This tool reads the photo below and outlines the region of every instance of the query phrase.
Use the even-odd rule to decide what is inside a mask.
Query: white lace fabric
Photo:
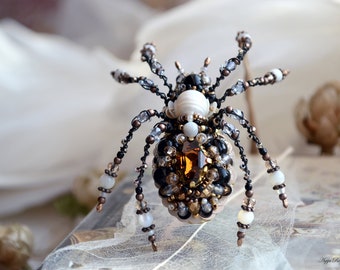
[[[145,197],[150,205],[156,227],[158,252],[153,252],[146,234],[142,232],[136,218],[135,209],[135,199],[133,195],[125,207],[120,224],[115,230],[114,237],[104,240],[84,242],[69,246],[55,251],[44,262],[43,269],[164,269],[219,269],[292,269],[285,256],[286,249],[293,224],[295,208],[295,204],[293,201],[288,209],[284,209],[276,194],[268,184],[261,180],[256,183],[255,193],[258,203],[256,209],[256,219],[253,225],[246,233],[243,246],[238,248],[236,241],[237,223],[237,216],[243,197],[242,184],[240,180],[235,186],[235,195],[231,196],[225,207],[212,221],[201,224],[188,224],[179,221],[169,214],[167,210],[161,203],[151,177],[144,180]]]

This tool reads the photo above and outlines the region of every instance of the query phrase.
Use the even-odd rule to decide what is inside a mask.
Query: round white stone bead
[[[246,211],[242,209],[243,210],[240,210],[237,217],[239,222],[245,225],[248,225],[252,223],[254,219],[254,213],[252,212]]]
[[[183,127],[183,132],[187,137],[192,138],[196,137],[196,136],[198,133],[198,125],[194,122],[187,122]]]
[[[153,217],[150,212],[146,212],[148,213],[145,213],[138,215],[138,220],[140,225],[144,228],[150,227],[152,225],[153,221]]]
[[[273,186],[278,185],[280,185],[284,183],[285,181],[285,176],[281,170],[278,170],[274,172],[269,174],[269,178]]]
[[[196,90],[186,90],[179,95],[177,99],[174,103],[174,110],[176,117],[185,116],[192,116],[193,114],[197,114],[204,117],[208,115],[209,111],[210,104],[207,98],[200,92]]]
[[[281,70],[277,68],[272,70],[271,69],[271,73],[273,73],[275,77],[275,79],[277,82],[283,80],[283,74]]]
[[[110,189],[114,187],[115,183],[115,178],[112,177],[104,173],[103,176],[102,174],[99,180],[100,182],[100,187],[102,187],[106,189]]]

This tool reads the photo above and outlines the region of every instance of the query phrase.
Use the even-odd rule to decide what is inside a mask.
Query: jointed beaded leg
[[[128,147],[128,143],[132,140],[134,132],[138,130],[142,123],[147,121],[154,116],[161,117],[162,113],[160,113],[155,110],[145,110],[139,113],[131,122],[131,127],[126,137],[122,141],[122,145],[116,155],[113,161],[108,164],[106,169],[105,169],[104,173],[100,178],[100,185],[98,189],[101,193],[97,200],[97,204],[96,208],[98,212],[101,212],[104,204],[108,195],[112,190],[115,184],[115,183],[119,169],[119,165],[121,164],[122,160],[127,152]]]

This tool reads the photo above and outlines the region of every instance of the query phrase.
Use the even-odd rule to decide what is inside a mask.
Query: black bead
[[[266,154],[267,154],[267,149],[265,148],[259,148],[259,152],[261,156],[262,154],[262,156]]]
[[[226,187],[228,184],[230,180],[231,176],[230,171],[222,167],[217,166],[216,168],[217,168],[219,176],[219,179],[213,182],[214,184],[218,184],[224,187]]]
[[[167,185],[166,178],[169,173],[173,171],[173,169],[171,168],[159,167],[154,171],[153,176],[155,182],[159,187],[163,187]]]
[[[124,153],[121,151],[120,150],[117,154],[117,157],[121,159],[124,157]]]
[[[135,190],[136,194],[142,194],[143,192],[143,190],[141,186],[138,186],[138,188],[137,186]]]
[[[187,90],[192,89],[194,88],[192,87],[196,87],[197,90],[202,90],[203,87],[203,83],[201,78],[202,77],[197,74],[191,74],[187,76],[186,76],[183,81],[182,83],[184,84]]]
[[[247,191],[252,190],[253,187],[251,183],[246,183],[245,186],[245,188]]]

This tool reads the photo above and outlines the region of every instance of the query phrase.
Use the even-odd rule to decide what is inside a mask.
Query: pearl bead
[[[274,171],[274,172],[269,174],[269,178],[273,186],[283,184],[285,181],[285,176],[281,170],[276,170],[278,171]]]
[[[112,177],[106,174],[104,174],[100,177],[99,182],[100,180],[100,186],[106,189],[112,189],[115,184],[115,178]]]
[[[198,133],[198,125],[194,122],[187,122],[183,127],[183,132],[186,136],[190,138],[194,138]]]
[[[153,217],[150,212],[146,212],[148,213],[145,213],[138,215],[138,219],[139,223],[143,228],[147,228],[151,226],[153,222]]]
[[[240,210],[238,214],[238,218],[237,216],[239,222],[246,225],[251,224],[254,219],[254,213],[252,212],[247,211],[243,210]]]
[[[174,103],[174,109],[176,117],[184,116],[188,116],[195,114],[199,115],[204,117],[208,115],[210,106],[210,104],[207,98],[200,92],[196,90],[186,90],[179,95],[177,99]]]
[[[275,77],[275,81],[277,82],[283,80],[283,74],[281,70],[276,68],[276,69],[271,70],[271,72]]]

